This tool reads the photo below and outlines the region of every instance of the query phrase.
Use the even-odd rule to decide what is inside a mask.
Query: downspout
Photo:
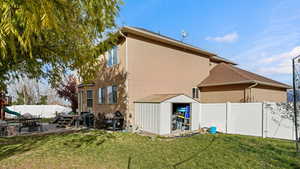
[[[251,93],[252,89],[251,91],[252,88],[257,86],[258,84],[256,81],[255,83],[247,88],[248,90],[249,88],[250,100],[251,102],[252,100],[252,91]]]
[[[126,111],[129,112],[128,103],[129,103],[128,100],[128,47],[127,36],[123,34],[123,33],[120,29],[119,31],[120,35],[125,38],[125,67],[126,77],[125,84],[126,100],[127,105],[126,107]],[[125,118],[127,118],[126,115]]]

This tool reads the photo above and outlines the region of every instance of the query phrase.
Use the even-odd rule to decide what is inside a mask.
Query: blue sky
[[[188,36],[184,41],[206,50],[216,53],[220,56],[230,59],[238,63],[240,67],[285,83],[291,84],[291,57],[300,54],[300,0],[200,0],[124,0],[124,4],[121,9],[118,19],[119,26],[124,25],[142,27],[171,37],[177,39],[181,39],[181,30],[188,32]]]

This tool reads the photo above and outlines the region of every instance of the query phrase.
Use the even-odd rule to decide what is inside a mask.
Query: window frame
[[[101,87],[103,88],[98,88],[98,104],[106,104],[106,92],[107,94],[106,90],[107,91],[106,87]],[[101,91],[101,95],[100,97],[100,93]]]
[[[110,49],[107,53],[107,57],[108,55],[107,60],[107,66],[109,67],[113,67],[115,65],[119,64],[119,57],[118,50],[118,46],[113,46],[112,49]]]
[[[86,104],[88,108],[92,108],[93,106],[93,98],[94,100],[93,95],[93,90],[87,90],[86,93],[86,99],[87,103]],[[89,95],[88,92],[91,92],[91,96],[89,99]],[[90,106],[89,103],[90,99],[92,101],[90,102],[91,104]]]
[[[81,112],[83,111],[83,91],[79,91],[78,94],[78,111]]]
[[[107,86],[107,103],[110,104],[118,104],[118,86],[116,85],[110,85],[112,86]],[[112,93],[112,95],[109,94]]]

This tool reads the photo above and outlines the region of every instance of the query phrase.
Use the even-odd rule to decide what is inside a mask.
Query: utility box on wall
[[[197,130],[199,127],[199,121],[200,103],[196,100],[186,95],[182,94],[154,94],[136,101],[135,100],[135,105],[136,125],[143,131],[155,134],[164,135],[168,135],[172,133],[185,131],[190,130]]]

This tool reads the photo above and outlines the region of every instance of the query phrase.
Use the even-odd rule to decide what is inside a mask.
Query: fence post
[[[266,127],[264,122],[265,120],[265,115],[266,117],[264,109],[265,105],[265,102],[262,102],[262,138],[265,138],[265,129],[266,131],[265,127]]]
[[[202,103],[199,103],[199,108],[198,121],[198,128],[201,129],[202,127],[202,112],[203,114],[202,109]]]
[[[231,112],[231,103],[230,102],[226,102],[226,124],[225,122],[226,126],[226,133],[228,133],[228,122],[229,124],[228,119],[228,114],[232,113]]]

